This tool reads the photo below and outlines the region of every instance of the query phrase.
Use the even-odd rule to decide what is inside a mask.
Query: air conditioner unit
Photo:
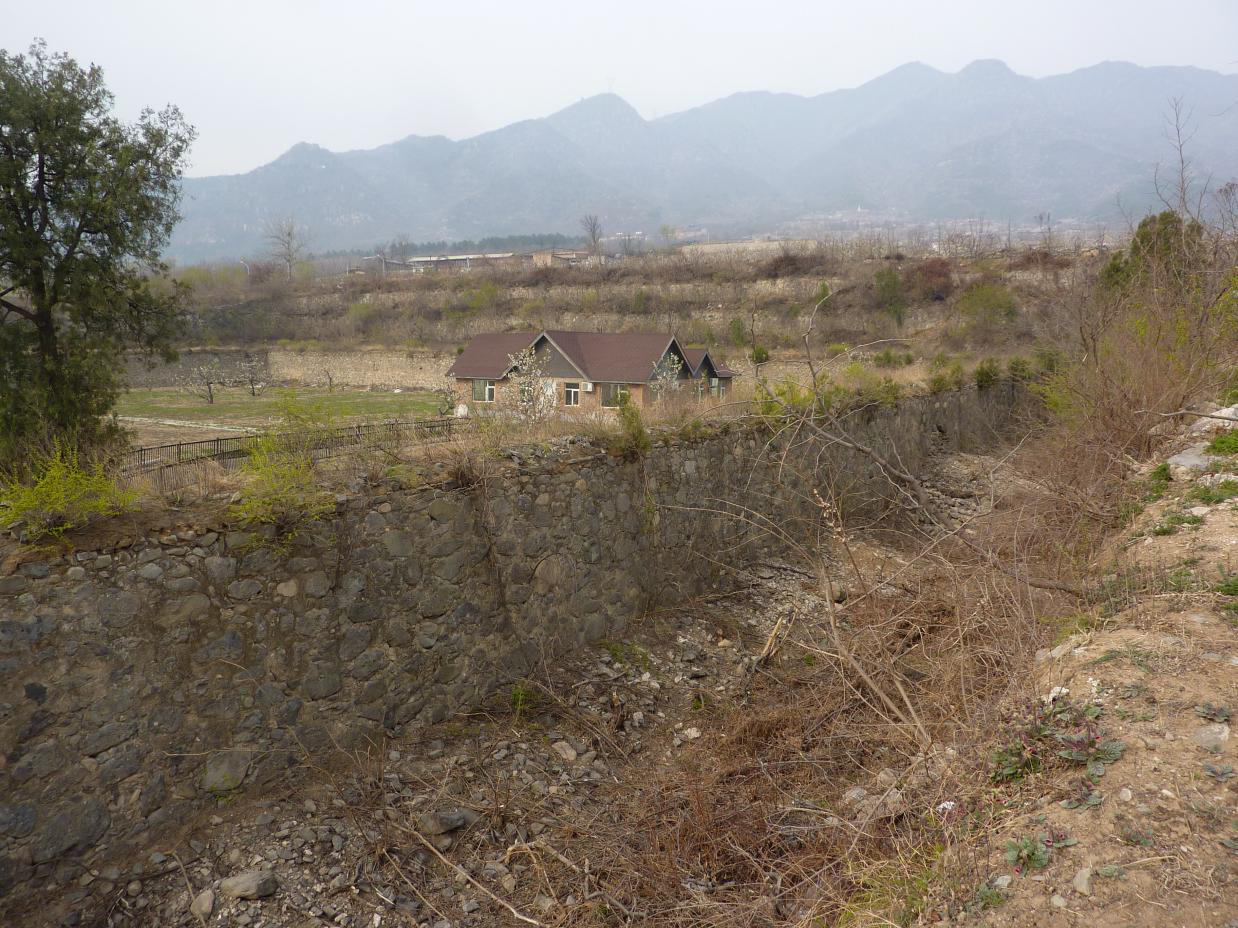
[[[594,388],[594,384],[591,382],[582,382],[582,388],[584,392],[589,393],[593,392]]]

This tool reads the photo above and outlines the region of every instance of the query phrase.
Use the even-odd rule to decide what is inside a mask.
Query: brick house
[[[706,348],[683,348],[670,333],[599,333],[555,330],[536,333],[491,333],[474,337],[448,370],[448,377],[455,379],[458,402],[477,412],[514,403],[511,357],[533,346],[544,380],[544,388],[555,395],[555,406],[564,411],[590,411],[618,407],[625,396],[636,406],[646,406],[654,400],[654,382],[660,371],[676,369],[682,390],[691,390],[699,397],[723,398],[729,393],[734,372],[712,358]]]

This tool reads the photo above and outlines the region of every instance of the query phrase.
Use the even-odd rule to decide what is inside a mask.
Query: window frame
[[[564,381],[563,405],[566,407],[575,407],[580,406],[581,382],[572,382]]]
[[[631,389],[629,384],[623,383],[601,383],[601,404],[603,408],[618,408],[622,406],[624,397],[631,402]],[[613,401],[608,403],[608,393]]]
[[[495,401],[496,381],[483,378],[472,378],[472,397],[474,402],[483,403],[492,403]],[[479,396],[479,385],[480,387],[481,396]]]

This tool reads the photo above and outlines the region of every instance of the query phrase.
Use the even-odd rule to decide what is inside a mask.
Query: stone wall
[[[811,538],[815,508],[808,491],[814,483],[836,486],[853,508],[878,509],[890,489],[871,461],[841,447],[800,448],[790,468],[778,468],[768,434],[734,425],[694,440],[661,438],[647,456],[631,461],[579,445],[512,465],[475,486],[359,486],[340,496],[334,518],[307,527],[281,550],[227,522],[192,516],[158,534],[140,533],[113,546],[24,563],[0,581],[0,912],[26,907],[39,888],[72,894],[82,869],[151,848],[175,826],[234,789],[264,789],[302,772],[307,755],[317,765],[371,737],[441,720],[527,673],[535,663],[601,638],[617,636],[650,608],[728,584],[730,571],[773,543],[727,512],[747,503],[762,509],[787,531]],[[914,472],[934,449],[988,444],[1018,405],[1015,389],[1007,385],[924,398],[862,414],[851,424],[854,435]]]
[[[189,374],[197,366],[213,363],[217,364],[226,379],[240,381],[244,362],[253,359],[266,366],[268,351],[264,348],[255,348],[250,350],[225,348],[217,349],[181,349],[177,360],[168,365],[156,359],[153,364],[144,356],[134,352],[126,357],[126,376],[128,385],[138,388],[162,388],[179,386],[190,380]]]

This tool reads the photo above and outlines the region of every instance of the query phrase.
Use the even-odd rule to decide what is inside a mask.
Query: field
[[[218,392],[213,404],[185,391],[174,388],[132,389],[122,395],[117,404],[117,412],[125,426],[134,432],[132,440],[135,445],[148,445],[211,438],[247,430],[266,428],[278,423],[282,416],[281,410],[290,402],[315,409],[315,416],[342,424],[362,419],[420,418],[437,415],[439,407],[438,396],[424,392],[387,392],[341,389],[269,389],[256,397],[243,390],[231,389]]]

